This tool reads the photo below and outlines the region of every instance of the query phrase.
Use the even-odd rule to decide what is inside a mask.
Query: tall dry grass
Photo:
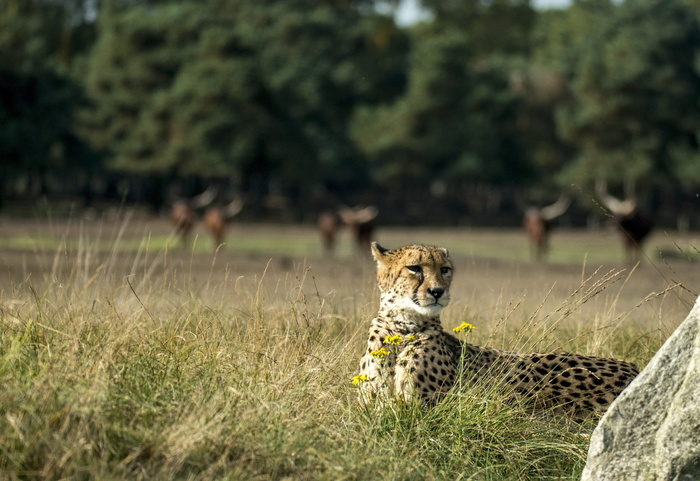
[[[476,480],[577,479],[583,466],[591,424],[531,415],[525,407],[504,403],[498,394],[478,385],[458,390],[432,410],[390,403],[380,410],[367,410],[358,404],[351,381],[377,299],[370,268],[351,274],[351,264],[336,273],[346,293],[319,287],[314,270],[304,263],[270,261],[252,275],[239,275],[234,268],[219,269],[215,255],[208,269],[201,266],[202,258],[165,249],[153,252],[146,236],[140,249],[129,254],[119,251],[120,235],[107,252],[97,249],[95,240],[83,235],[77,244],[67,243],[48,256],[43,275],[24,276],[2,292],[0,300],[0,478],[10,480],[45,479],[163,480],[230,479],[472,479]],[[580,285],[562,298],[551,293],[537,300],[503,297],[492,304],[493,324],[474,311],[475,299],[449,308],[446,323],[470,322],[477,325],[473,340],[505,348],[528,350],[578,350],[593,354],[625,357],[644,364],[663,339],[648,339],[626,326],[634,310],[619,311],[614,292],[619,294],[629,274],[615,268],[582,275]],[[592,314],[584,309],[605,295]]]

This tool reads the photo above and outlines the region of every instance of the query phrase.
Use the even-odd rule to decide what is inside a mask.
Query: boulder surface
[[[581,481],[610,481],[633,480],[656,481],[689,481],[700,480],[700,296],[689,315],[664,344],[645,368],[611,405],[592,433],[587,460]]]

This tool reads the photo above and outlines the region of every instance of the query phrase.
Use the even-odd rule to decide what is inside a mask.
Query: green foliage
[[[298,190],[310,184],[352,184],[363,178],[362,165],[347,135],[346,122],[358,101],[374,101],[392,94],[387,82],[402,78],[400,53],[402,38],[391,22],[373,15],[365,16],[344,1],[307,5],[303,2],[228,1],[205,3],[182,2],[156,7],[130,9],[102,18],[100,38],[90,58],[88,84],[95,102],[84,118],[94,144],[114,154],[113,167],[119,170],[228,177],[245,184],[261,174]]]
[[[455,184],[468,179],[493,181],[526,176],[527,165],[517,143],[514,127],[510,122],[515,111],[516,97],[509,91],[505,73],[492,65],[486,65],[480,68],[471,63],[471,43],[465,34],[455,29],[436,29],[430,26],[412,30],[414,50],[411,55],[408,90],[405,95],[392,104],[375,108],[367,107],[359,110],[353,126],[357,142],[373,160],[373,171],[376,181],[385,185],[425,183],[440,180]]]
[[[68,27],[69,13],[65,6],[52,2],[40,2],[29,0],[3,0],[0,5],[0,72],[0,175],[13,176],[29,172],[42,173],[48,170],[67,170],[82,166],[87,153],[72,128],[74,113],[80,106],[84,99],[79,85],[69,75],[66,67],[71,55],[70,35],[78,26]]]
[[[0,73],[0,80],[4,87],[0,92],[0,155],[3,159],[1,170],[16,172],[45,170],[51,168],[69,168],[77,164],[80,159],[67,156],[65,151],[71,147],[71,142],[77,142],[71,128],[72,113],[80,106],[81,96],[80,89],[65,75],[55,71],[49,70],[32,72],[23,74],[6,71]]]
[[[265,138],[266,156],[279,166],[284,179],[308,186],[310,182],[324,180],[333,186],[364,180],[363,165],[347,135],[347,122],[358,102],[373,102],[394,94],[389,82],[401,78],[401,51],[404,40],[390,21],[375,17],[364,18],[342,1],[308,5],[280,1],[263,5],[253,1],[248,20],[242,26],[255,51],[266,95],[265,107],[280,125],[277,134]]]
[[[565,76],[569,81],[575,77],[575,68],[582,53],[586,48],[587,42],[591,36],[598,35],[605,21],[613,14],[615,6],[611,0],[576,0],[568,9],[559,9],[545,10],[539,14],[533,33],[533,40],[534,46],[532,60],[537,64],[543,65]]]
[[[183,3],[156,7],[134,7],[121,14],[106,14],[101,23],[101,33],[89,60],[86,81],[94,102],[92,108],[85,113],[83,120],[89,138],[95,148],[114,153],[113,166],[119,169],[163,172],[180,168],[184,173],[191,172],[196,159],[188,158],[186,150],[181,147],[186,133],[175,121],[179,106],[172,97],[178,75],[184,64],[194,56],[201,33],[208,21],[212,21],[205,11],[192,4]],[[209,170],[221,166],[209,164],[200,166]]]
[[[532,54],[526,63],[518,67],[517,85],[523,99],[519,113],[519,127],[526,150],[530,153],[539,189],[530,189],[530,195],[539,193],[551,198],[553,189],[579,182],[584,178],[566,172],[580,147],[575,140],[559,134],[557,112],[571,103],[570,86],[576,78],[576,66],[583,52],[587,48],[589,37],[594,36],[612,13],[614,5],[610,0],[576,0],[566,9],[552,9],[539,12],[532,33]]]
[[[613,15],[602,23],[601,28],[588,38],[575,69],[575,77],[572,83],[574,102],[561,112],[561,128],[564,135],[578,145],[581,153],[579,161],[572,170],[572,177],[579,179],[609,178],[647,181],[677,175],[675,164],[686,166],[688,161],[677,153],[696,150],[700,121],[700,111],[695,100],[700,94],[700,74],[695,61],[700,43],[700,30],[697,19],[683,2],[674,0],[629,0],[615,8]]]
[[[245,192],[256,207],[271,193],[295,206],[297,217],[318,209],[319,204],[347,202],[354,198],[404,205],[431,190],[434,209],[447,202],[464,212],[464,192],[474,185],[516,184],[549,199],[552,191],[573,183],[586,189],[592,179],[635,180],[641,188],[690,191],[700,183],[700,114],[696,100],[700,94],[698,4],[697,0],[577,0],[564,9],[536,10],[530,0],[424,0],[420,4],[434,13],[432,20],[403,29],[384,13],[397,6],[397,0],[261,1],[253,0],[0,0],[0,173],[4,192],[31,183],[35,194],[52,186],[71,194],[90,185],[106,186],[113,175],[138,177],[164,191],[175,178],[208,178]],[[165,192],[151,192],[151,198],[161,199]]]
[[[468,33],[474,54],[479,61],[483,60],[494,54],[519,55],[528,55],[530,48],[530,33],[536,18],[536,13],[531,4],[531,0],[422,0],[422,4],[434,12],[438,23],[460,29]]]

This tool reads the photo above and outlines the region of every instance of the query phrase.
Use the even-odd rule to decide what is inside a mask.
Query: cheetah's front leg
[[[361,358],[360,365],[359,374],[363,379],[360,385],[360,400],[365,403],[370,402],[376,398],[384,399],[391,395],[393,390],[393,381],[395,369],[394,364],[393,354],[389,353],[388,355],[378,357],[368,353]]]
[[[397,397],[407,403],[410,403],[417,393],[414,375],[416,371],[414,356],[414,348],[411,346],[398,353],[396,364],[396,369],[394,381],[394,390]]]
[[[418,397],[422,402],[432,404],[448,392],[455,382],[455,369],[451,360],[440,344],[428,342],[421,342],[417,341],[408,346],[399,353],[396,364],[395,389],[397,396],[408,402],[413,398]]]

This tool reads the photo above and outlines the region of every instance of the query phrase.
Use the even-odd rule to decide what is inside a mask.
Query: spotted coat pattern
[[[626,361],[567,353],[522,354],[469,344],[461,341],[443,329],[439,313],[449,302],[453,267],[447,249],[421,245],[412,245],[393,250],[386,249],[374,242],[372,246],[372,254],[377,263],[378,282],[381,294],[379,311],[369,327],[367,350],[360,361],[359,375],[364,382],[360,382],[360,397],[365,402],[380,396],[395,396],[408,402],[415,396],[427,403],[434,403],[459,380],[472,383],[482,380],[495,380],[514,397],[526,397],[536,409],[550,408],[557,412],[583,417],[591,413],[601,414],[638,373],[638,368]]]

